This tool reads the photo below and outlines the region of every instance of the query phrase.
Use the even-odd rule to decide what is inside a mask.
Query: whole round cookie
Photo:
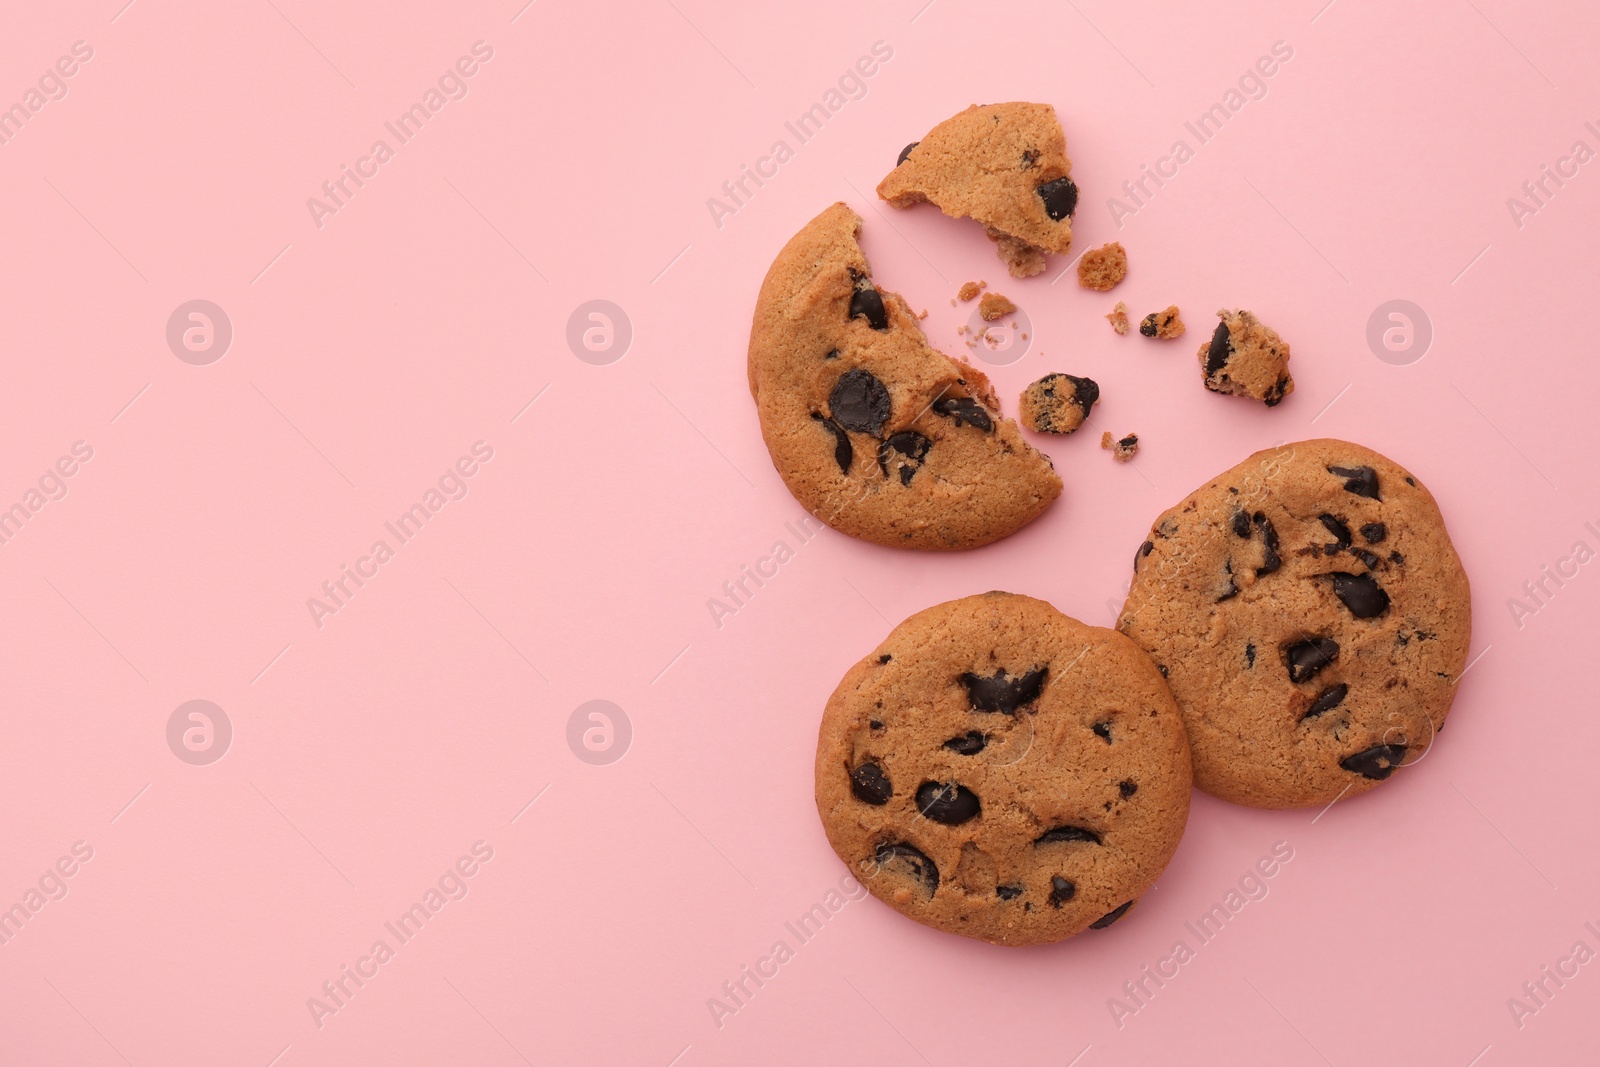
[[[942,930],[1005,945],[1041,944],[1114,923],[1154,883],[1174,853],[1187,821],[1191,775],[1187,742],[1170,693],[1148,657],[1120,633],[1079,623],[1040,600],[1001,591],[947,602],[912,616],[844,677],[827,704],[820,730],[815,770],[818,811],[833,849],[875,896],[912,919]]]
[[[1469,584],[1434,499],[1417,479],[1385,456],[1349,442],[1325,439],[1299,442],[1256,453],[1161,515],[1135,556],[1135,577],[1117,627],[1147,650],[1165,674],[1189,732],[1197,787],[1225,800],[1266,808],[1320,805],[1371,789],[1425,753],[1448,713],[1471,641]]]
[[[880,544],[921,549],[960,549],[989,543],[1016,531],[1041,513],[1061,492],[1061,481],[1048,459],[1026,442],[1014,422],[1001,416],[998,400],[983,372],[933,350],[905,300],[873,285],[868,264],[857,243],[861,220],[842,202],[826,209],[787,243],[770,268],[757,300],[749,347],[748,374],[764,437],[775,467],[805,509],[839,531]]]
[[[1071,219],[1080,194],[1071,177],[1063,132],[1052,105],[1023,102],[974,105],[939,124],[921,140],[904,148],[895,167],[879,184],[877,193],[897,208],[930,202],[952,217],[970,217],[982,224],[1014,277],[1026,277],[1045,271],[1048,253],[1066,253],[1072,241]]]

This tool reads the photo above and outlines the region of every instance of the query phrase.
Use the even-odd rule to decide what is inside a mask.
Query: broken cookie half
[[[1078,202],[1078,189],[1070,176],[1071,162],[1066,153],[1064,135],[1052,105],[1022,102],[972,106],[935,127],[924,138],[903,150],[896,168],[878,185],[877,193],[896,208],[930,202],[952,217],[970,217],[983,225],[1012,276],[1029,277],[1045,270],[1048,254],[1064,254],[1072,243],[1071,219]]]
[[[786,244],[770,267],[757,300],[748,353],[749,380],[772,463],[792,493],[810,513],[841,532],[879,544],[930,550],[973,548],[1012,534],[1042,513],[1061,492],[1062,483],[1048,459],[1023,440],[1016,423],[1004,417],[985,374],[930,347],[915,314],[898,294],[878,289],[857,240],[862,220],[842,202],[820,213]]]

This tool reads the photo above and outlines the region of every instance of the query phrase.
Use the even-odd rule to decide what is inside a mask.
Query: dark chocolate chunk
[[[988,736],[980,731],[970,731],[965,734],[949,739],[941,746],[966,756],[976,755],[986,747]]]
[[[1320,693],[1302,717],[1300,721],[1319,715],[1336,707],[1343,701],[1348,691],[1348,684],[1340,683],[1324,690]]]
[[[1024,887],[1020,885],[1005,885],[996,887],[996,895],[1003,900],[1011,900],[1021,895],[1024,891]]]
[[[1121,918],[1128,910],[1134,902],[1130,900],[1121,905],[1103,917],[1090,924],[1090,929],[1103,929],[1111,925]]]
[[[1315,638],[1287,646],[1284,650],[1291,682],[1302,683],[1309,680],[1338,658],[1339,644],[1330,638]]]
[[[892,796],[893,789],[890,781],[876,762],[867,761],[853,769],[850,773],[852,792],[856,797],[866,803],[877,806],[885,805]]]
[[[1123,781],[1119,783],[1119,791],[1122,798],[1127,799],[1137,792],[1137,784],[1131,781]]]
[[[1054,843],[1088,841],[1097,844],[1102,844],[1101,835],[1093,830],[1069,825],[1054,828],[1039,836],[1035,842],[1035,846]]]
[[[892,660],[892,654],[885,654],[880,656],[878,660],[879,664],[886,664]]]
[[[878,870],[894,872],[921,882],[929,898],[935,894],[941,882],[937,866],[921,851],[905,843],[881,844],[875,851],[874,857]]]
[[[883,729],[884,725],[882,721],[875,719],[869,721],[869,725],[871,729],[876,730]]]
[[[1403,555],[1397,551],[1391,551],[1388,558],[1393,563],[1397,565],[1403,565],[1405,561]]]
[[[1242,510],[1234,510],[1231,519],[1232,530],[1237,537],[1248,539],[1251,535],[1251,525],[1250,516]]]
[[[1079,192],[1077,187],[1070,177],[1064,177],[1053,181],[1044,183],[1037,187],[1037,191],[1043,202],[1047,214],[1052,220],[1059,221],[1072,215],[1075,211]]]
[[[835,459],[842,473],[848,473],[853,459],[853,447],[846,432],[835,420],[824,417],[814,412],[812,417],[821,422],[826,429],[832,434],[835,440],[834,453]]]
[[[1395,768],[1401,764],[1407,750],[1404,744],[1380,744],[1347,757],[1340,762],[1340,766],[1345,770],[1360,774],[1367,778],[1381,781],[1390,776]]]
[[[991,431],[994,426],[988,412],[974,399],[967,397],[954,397],[935,400],[931,409],[938,414],[954,419],[958,427],[966,423],[986,432]]]
[[[1071,881],[1058,875],[1051,878],[1052,887],[1048,899],[1050,905],[1057,908],[1074,897],[1076,892],[1076,885]]]
[[[912,151],[921,142],[912,142],[904,147],[900,152],[898,156],[896,165],[897,167],[905,162]]]
[[[1265,406],[1274,407],[1281,402],[1284,397],[1288,382],[1287,377],[1280,377],[1264,394],[1262,399]]]
[[[940,783],[929,781],[919,786],[916,793],[916,804],[921,813],[928,818],[947,825],[959,825],[979,815],[981,808],[978,796],[967,788],[956,783]]]
[[[1377,475],[1371,467],[1360,466],[1355,468],[1337,467],[1327,467],[1328,472],[1338,477],[1346,479],[1342,488],[1359,496],[1381,500]]]
[[[1256,570],[1257,577],[1276,572],[1281,567],[1281,558],[1278,552],[1279,538],[1271,521],[1261,512],[1256,512],[1253,517],[1254,522],[1261,532],[1263,544],[1263,563]]]
[[[1103,739],[1108,743],[1111,743],[1110,723],[1105,721],[1100,721],[1093,724],[1092,729],[1095,734]],[[1165,678],[1165,669],[1161,668],[1163,672]]]
[[[1215,330],[1208,350],[1205,371],[1208,378],[1218,373],[1227,363],[1230,353],[1230,334],[1226,321],[1220,321]]]
[[[1358,575],[1335,571],[1332,576],[1335,595],[1356,618],[1364,619],[1377,617],[1385,612],[1389,605],[1389,597],[1370,575]]]
[[[1062,375],[1074,384],[1074,394],[1072,402],[1087,416],[1094,405],[1100,397],[1100,389],[1097,383],[1093,379],[1066,374]]]
[[[848,371],[837,380],[829,395],[829,406],[833,421],[844,429],[877,436],[890,415],[891,403],[887,388],[870,372],[857,368]]]
[[[1252,669],[1256,658],[1256,646],[1252,643],[1248,643],[1245,651],[1247,662],[1247,667]]]
[[[1147,337],[1153,337],[1157,336],[1158,330],[1157,313],[1151,313],[1143,318],[1140,323],[1139,330],[1140,334]]]
[[[1385,524],[1381,522],[1374,522],[1363,525],[1360,529],[1362,536],[1371,544],[1376,544],[1384,541],[1387,533]]]
[[[1046,682],[1049,667],[1041,667],[1016,676],[1009,676],[1003,668],[990,678],[968,673],[961,674],[960,680],[967,690],[972,710],[1013,715],[1020,709],[1038,698]]]
[[[1323,525],[1337,540],[1339,548],[1348,548],[1352,543],[1353,537],[1349,527],[1337,517],[1328,513],[1323,513],[1318,516]]]
[[[1138,569],[1139,560],[1150,553],[1153,549],[1153,542],[1148,540],[1141,544],[1140,548],[1136,552],[1134,567],[1136,573]]]
[[[889,475],[891,462],[898,468],[901,485],[909,485],[914,475],[920,468],[931,446],[931,441],[915,431],[902,431],[892,435],[880,444],[878,456],[879,465],[885,476]]]
[[[889,328],[887,312],[882,296],[874,287],[864,281],[859,282],[851,298],[849,313],[851,318],[861,317],[866,319],[872,329],[885,331]]]
[[[1376,554],[1364,548],[1352,548],[1352,554],[1358,559],[1370,570],[1376,570],[1380,565],[1382,561]]]

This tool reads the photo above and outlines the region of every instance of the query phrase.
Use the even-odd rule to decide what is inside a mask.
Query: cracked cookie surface
[[[1435,500],[1415,477],[1377,452],[1346,442],[1322,438],[1259,452],[1199,489],[1159,517],[1135,556],[1135,577],[1117,627],[1147,651],[1164,670],[1189,732],[1197,787],[1232,802],[1270,808],[1321,805],[1374,788],[1400,766],[1420,760],[1445,722],[1470,645],[1470,587]]]
[[[912,919],[949,932],[1006,945],[1044,944],[1116,922],[1155,881],[1172,856],[1186,824],[1190,784],[1189,750],[1171,695],[1148,656],[1116,631],[1080,624],[1039,599],[993,591],[942,604],[913,615],[845,675],[826,706],[820,730],[815,770],[817,808],[833,849],[875,896]]]
[[[1062,483],[1048,459],[1025,441],[1015,423],[1005,417],[984,373],[945,355],[930,347],[916,316],[899,294],[877,289],[857,240],[862,220],[841,202],[823,211],[786,244],[770,268],[757,299],[748,353],[749,382],[772,463],[796,499],[822,521],[846,534],[884,545],[937,550],[975,547],[1007,536],[1034,519],[1060,494]]]

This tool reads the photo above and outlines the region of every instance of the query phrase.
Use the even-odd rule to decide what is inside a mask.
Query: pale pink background
[[[7,5],[0,40],[0,103],[16,100],[79,39],[94,56],[0,151],[6,234],[0,262],[0,502],[9,507],[79,439],[95,454],[0,552],[7,639],[0,654],[0,906],[10,907],[78,840],[94,855],[0,952],[0,1063],[9,1064],[1025,1063],[1544,1064],[1593,1060],[1600,965],[1587,966],[1519,1029],[1506,1002],[1600,923],[1594,649],[1600,564],[1591,564],[1518,627],[1506,602],[1600,523],[1593,333],[1600,169],[1590,163],[1519,229],[1505,202],[1600,120],[1600,14],[1575,2],[1114,4],[810,3],[779,8],[714,0],[314,4],[303,0],[76,0]],[[1474,584],[1476,663],[1431,757],[1375,794],[1317,813],[1252,811],[1196,796],[1189,832],[1160,885],[1121,926],[1046,949],[998,949],[919,928],[871,899],[851,903],[719,1029],[706,1003],[842,877],[813,813],[811,763],[819,710],[840,674],[910,612],[990,587],[1038,595],[1090,623],[1109,624],[1146,524],[1205,478],[1274,442],[1324,434],[1368,443],[1409,466],[1437,493]],[[783,525],[802,514],[771,469],[745,385],[744,348],[757,283],[785,238],[841,197],[862,213],[877,279],[927,310],[930,337],[957,353],[955,287],[982,276],[1023,304],[1035,327],[1027,356],[991,372],[1004,398],[1049,369],[1092,375],[1105,390],[1096,421],[1144,442],[1132,467],[1112,464],[1089,433],[1043,443],[1067,481],[1060,504],[1005,544],[958,555],[897,554],[827,532],[798,547]],[[870,193],[903,145],[971,101],[1051,101],[1061,114],[1080,187],[1079,248],[1119,237],[1134,265],[1118,293],[1138,314],[1177,301],[1192,335],[1169,346],[1109,332],[1106,299],[1051,277],[1010,282],[975,226],[881,207]],[[1296,393],[1275,411],[1202,391],[1192,351],[1219,305],[1253,307],[1293,342]],[[495,457],[343,610],[316,628],[305,603],[479,439]],[[494,59],[320,231],[304,204],[480,39]],[[1105,202],[1280,39],[1294,58],[1119,231]],[[1269,890],[1120,1028],[1106,1002],[1159,958],[1278,840],[1295,850]],[[427,927],[319,1029],[306,1004],[479,839],[495,854]],[[236,337],[219,363],[192,367],[166,348],[168,314],[196,297],[224,307]],[[191,767],[166,747],[168,715],[197,697],[225,708],[236,735],[219,763]],[[1436,338],[1418,363],[1382,363],[1364,340],[1372,309],[1397,297],[1425,308]],[[635,737],[619,763],[584,764],[565,742],[572,709],[601,697],[626,709]],[[589,366],[566,346],[567,316],[593,298],[624,308],[635,338],[620,362]],[[894,53],[805,146],[784,131],[878,40]],[[719,630],[705,602],[782,538],[796,557]],[[796,156],[719,229],[705,201],[783,137]]]

